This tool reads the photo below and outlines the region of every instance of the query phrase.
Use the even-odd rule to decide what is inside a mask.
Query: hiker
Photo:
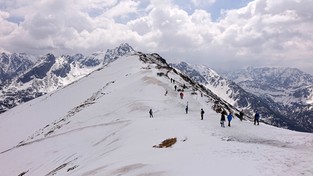
[[[221,118],[220,121],[221,127],[225,128],[225,127],[224,123],[226,119],[225,120],[225,115],[226,117],[227,113],[224,109],[221,114]]]
[[[180,97],[182,100],[184,95],[183,92],[180,92]]]
[[[170,78],[171,83],[174,81],[172,80],[174,79]]]
[[[254,125],[257,125],[255,124],[259,125],[260,114],[257,112],[256,111],[254,118]]]
[[[186,114],[188,114],[188,103],[185,108]]]
[[[239,118],[241,122],[242,121],[244,116],[243,110],[241,110],[239,114]]]
[[[205,112],[203,111],[205,110],[201,109],[201,120],[203,120],[203,116]]]
[[[168,92],[166,89],[165,96],[167,96]]]
[[[174,87],[174,88],[176,92],[177,87],[176,84]]]
[[[149,110],[150,118],[153,118],[153,114],[152,109]]]
[[[227,117],[228,121],[228,125],[230,128],[231,124],[230,123],[233,117],[231,111]]]

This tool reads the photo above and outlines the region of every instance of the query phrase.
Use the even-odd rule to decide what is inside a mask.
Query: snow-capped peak
[[[136,51],[130,46],[130,45],[126,43],[122,43],[122,44],[114,49],[107,49],[107,50],[104,57],[104,64],[109,63],[114,61],[119,57],[129,54],[131,54]]]

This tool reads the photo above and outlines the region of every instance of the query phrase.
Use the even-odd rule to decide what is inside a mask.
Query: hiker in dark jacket
[[[254,118],[254,125],[257,125],[255,124],[259,125],[260,114],[257,112],[256,111]]]
[[[188,114],[188,106],[187,104],[185,108],[186,114]]]
[[[226,114],[227,114],[225,110],[223,112],[222,110],[220,122],[222,128],[223,126],[225,129],[225,127],[224,123],[226,119],[225,118]]]
[[[231,111],[227,117],[228,121],[228,125],[230,128],[231,124],[230,124],[233,117]]]
[[[205,112],[203,111],[205,110],[201,109],[201,120],[203,120],[203,116]]]
[[[153,114],[152,109],[149,110],[150,118],[153,118]]]
[[[243,110],[241,110],[239,114],[239,118],[241,122],[243,120],[243,116],[244,116]]]

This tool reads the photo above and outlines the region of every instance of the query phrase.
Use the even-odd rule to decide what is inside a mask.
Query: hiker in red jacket
[[[180,97],[182,100],[184,95],[183,92],[180,92]]]

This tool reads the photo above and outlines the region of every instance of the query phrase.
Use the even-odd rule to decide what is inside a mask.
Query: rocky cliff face
[[[0,84],[6,84],[6,82],[10,80],[14,77],[22,73],[33,66],[33,57],[24,53],[15,53],[13,54],[1,53],[0,58]]]

